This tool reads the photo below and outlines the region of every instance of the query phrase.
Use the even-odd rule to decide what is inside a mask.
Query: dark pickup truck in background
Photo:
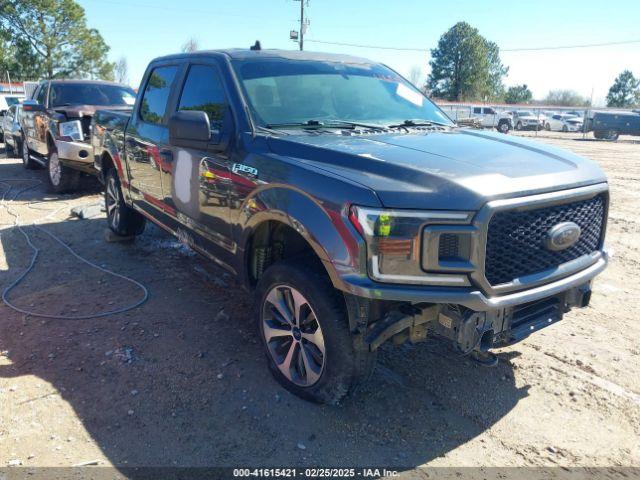
[[[640,111],[635,110],[630,112],[626,111],[596,111],[592,113],[592,116],[588,117],[585,126],[587,132],[592,130],[595,138],[616,141],[620,135],[627,135],[640,136]]]
[[[93,159],[90,153],[90,126],[92,115],[98,107],[131,109],[135,99],[135,92],[128,86],[108,82],[84,80],[51,80],[40,83],[34,93],[33,98],[24,102],[21,118],[23,137],[21,142],[23,163],[26,168],[47,167],[50,189],[58,193],[71,191],[79,187],[82,174],[96,175]]]
[[[597,165],[572,153],[518,138],[457,127],[418,90],[388,67],[360,58],[315,53],[252,49],[201,52],[156,58],[147,69],[131,114],[98,109],[93,118],[92,155],[104,183],[108,225],[117,235],[140,235],[148,218],[233,274],[256,299],[256,320],[270,369],[280,383],[300,397],[321,402],[336,402],[372,371],[378,347],[387,340],[419,342],[430,336],[448,339],[461,354],[470,354],[483,363],[495,364],[490,348],[515,342],[557,321],[572,308],[589,305],[592,279],[605,268],[608,259],[604,244],[609,199],[607,179]]]

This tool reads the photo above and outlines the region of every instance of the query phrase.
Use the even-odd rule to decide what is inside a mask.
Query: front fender
[[[347,218],[348,205],[340,205],[325,202],[321,204],[303,191],[284,185],[269,185],[269,187],[259,190],[244,203],[239,226],[242,230],[240,237],[241,257],[246,260],[250,240],[257,227],[267,221],[276,221],[288,225],[303,237],[323,263],[335,287],[343,289],[339,271],[360,272],[362,268],[366,269],[364,256],[365,248],[364,242]]]

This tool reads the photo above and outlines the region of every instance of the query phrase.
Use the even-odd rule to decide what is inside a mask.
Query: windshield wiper
[[[363,128],[375,130],[384,130],[385,126],[360,123],[342,120],[329,120],[323,121],[311,119],[304,122],[272,123],[264,126],[269,129],[280,128],[290,128],[295,127],[319,129],[324,128],[349,128],[353,129],[358,128]]]
[[[320,128],[326,126],[323,122],[316,120],[311,119],[304,122],[296,122],[274,123],[266,124],[265,127],[269,129],[280,128],[296,127],[311,128]]]
[[[432,126],[436,126],[451,127],[452,125],[440,122],[435,121],[419,120],[413,120],[409,119],[404,121],[400,124],[390,125],[386,128],[406,128],[413,127]]]

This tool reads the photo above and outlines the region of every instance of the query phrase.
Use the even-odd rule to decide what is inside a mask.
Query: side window
[[[44,85],[41,85],[37,94],[36,101],[41,104],[46,106],[45,103],[46,98],[47,84],[42,84]]]
[[[491,108],[485,108],[484,111],[485,114],[491,115],[495,115],[497,113]]]
[[[217,71],[214,67],[202,65],[192,65],[189,70],[179,102],[178,110],[190,110],[203,111],[208,115],[212,131],[221,129],[226,109],[227,102],[225,92],[221,80]]]
[[[560,120],[561,118],[561,116],[559,115],[553,115],[552,119],[556,120]]]
[[[481,108],[479,107],[474,107],[473,112],[475,114],[480,114],[481,112]]]
[[[139,115],[144,122],[156,124],[163,124],[168,101],[171,91],[171,87],[177,73],[178,66],[168,66],[164,67],[155,68],[150,75],[145,88],[140,106]]]

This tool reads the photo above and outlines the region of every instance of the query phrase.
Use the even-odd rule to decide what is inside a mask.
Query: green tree
[[[482,37],[477,30],[465,22],[459,22],[440,37],[437,48],[431,50],[431,72],[428,79],[427,86],[433,96],[453,101],[495,100],[501,98],[504,93],[502,79],[508,73],[508,68],[503,65],[500,59],[498,46]]]
[[[8,72],[12,81],[26,80],[39,78],[37,67],[35,65],[36,59],[31,50],[30,46],[26,40],[22,38],[12,38],[11,34],[0,27],[0,73],[2,76],[1,81],[6,81],[6,72]]]
[[[526,84],[512,86],[507,89],[505,96],[505,103],[512,104],[523,104],[530,103],[533,97],[532,93]]]
[[[22,51],[24,55],[28,51],[34,61],[31,65],[36,77],[54,78],[69,77],[113,79],[114,64],[107,60],[108,47],[97,30],[88,28],[84,11],[74,0],[0,0],[0,27],[9,33],[13,45],[17,46],[21,44],[23,49],[28,46],[28,50]]]
[[[606,98],[608,107],[613,107],[626,108],[640,105],[640,79],[635,78],[631,71],[625,70],[616,78],[609,90]]]
[[[590,106],[590,101],[573,90],[559,90],[551,90],[542,102],[547,105],[568,106],[581,107]]]

